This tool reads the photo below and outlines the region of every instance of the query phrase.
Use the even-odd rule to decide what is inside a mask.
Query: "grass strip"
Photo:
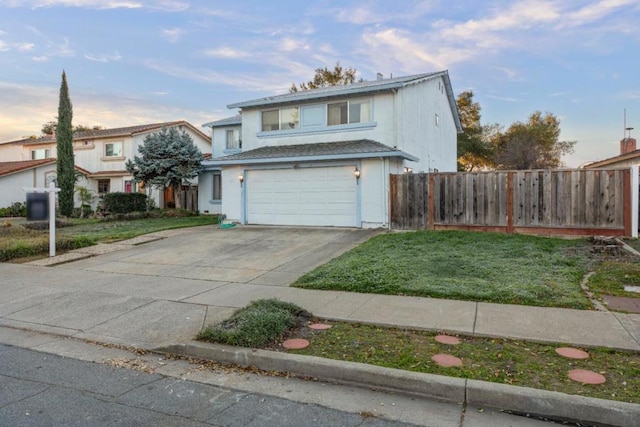
[[[291,329],[297,326],[301,316],[310,318],[309,314],[296,305],[274,299],[264,299],[255,301],[237,311],[228,319],[217,324],[208,326],[199,334],[198,339],[210,342],[247,347],[259,347],[275,341],[283,336]]]
[[[386,328],[372,325],[332,322],[332,328],[324,331],[304,331],[305,337],[311,344],[308,348],[291,352],[339,360],[358,362],[410,371],[500,383],[633,403],[640,403],[640,357],[638,353],[613,351],[605,348],[585,349],[591,356],[585,360],[573,360],[559,356],[554,349],[567,346],[563,344],[553,345],[501,339],[491,339],[460,336],[462,343],[456,346],[441,344],[435,341],[433,332]],[[605,375],[607,381],[602,385],[584,385],[568,379],[567,372],[574,369],[588,369]],[[463,366],[456,368],[444,368],[437,365],[431,360],[432,355],[442,353],[450,354],[463,359]],[[271,346],[272,350],[283,350],[278,346]]]

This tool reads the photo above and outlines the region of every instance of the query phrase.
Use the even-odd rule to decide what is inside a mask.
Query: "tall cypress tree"
[[[60,214],[64,216],[71,216],[74,205],[74,192],[75,178],[73,146],[72,109],[65,72],[63,70],[59,98],[58,119],[56,132],[57,154],[57,161],[56,163],[58,188],[60,188],[59,199],[59,206]]]

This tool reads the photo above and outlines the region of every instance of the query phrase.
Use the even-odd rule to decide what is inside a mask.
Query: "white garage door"
[[[253,170],[247,172],[246,188],[247,194],[247,224],[333,226],[356,227],[356,182],[353,165],[352,166],[266,170]]]

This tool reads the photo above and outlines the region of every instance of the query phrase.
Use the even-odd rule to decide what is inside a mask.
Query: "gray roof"
[[[455,98],[449,76],[448,70],[438,72],[426,73],[394,78],[359,82],[352,83],[347,85],[329,86],[310,90],[306,90],[267,97],[227,105],[228,108],[245,108],[271,106],[282,105],[307,101],[319,101],[331,98],[346,96],[372,94],[372,93],[389,91],[436,78],[442,78],[444,81],[445,88],[458,134],[463,132],[458,112]]]
[[[361,94],[390,90],[402,87],[407,84],[414,83],[426,79],[442,76],[448,76],[447,71],[439,71],[441,72],[427,73],[393,78],[351,83],[346,85],[330,86],[267,97],[227,105],[228,108],[238,108],[255,107],[269,105],[320,99],[330,97],[346,95]]]
[[[203,162],[204,167],[215,166],[262,163],[276,163],[327,160],[354,159],[389,157],[398,157],[414,161],[419,161],[416,157],[402,151],[371,140],[364,139],[351,141],[275,146],[267,146],[227,156],[217,158]]]
[[[222,119],[215,121],[205,123],[200,126],[205,127],[209,127],[213,128],[216,127],[220,127],[234,125],[241,125],[242,121],[242,117],[240,113],[234,116]]]

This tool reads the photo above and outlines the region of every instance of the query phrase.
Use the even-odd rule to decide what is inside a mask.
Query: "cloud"
[[[109,9],[134,9],[145,8],[170,12],[180,12],[189,9],[189,2],[177,0],[141,0],[137,1],[133,0],[5,0],[5,6],[12,7],[21,7],[26,6],[35,9],[41,8],[62,7],[71,7],[102,10]]]
[[[210,112],[164,104],[143,98],[115,96],[110,93],[91,93],[74,90],[72,96],[74,111],[74,124],[99,125],[111,128],[184,119],[197,126],[212,119]],[[40,133],[42,124],[54,119],[57,113],[58,101],[58,85],[42,86],[17,84],[0,81],[0,91],[3,95],[0,99],[0,142],[5,142]]]
[[[47,56],[35,56],[31,59],[35,62],[47,62],[49,61],[49,57]]]
[[[221,48],[205,50],[203,53],[207,56],[222,58],[243,58],[248,57],[251,55],[247,52],[235,49],[228,47],[219,47]]]
[[[111,62],[116,62],[121,60],[121,55],[117,51],[112,54],[103,54],[99,55],[85,54],[84,57],[89,60],[91,61],[104,63]]]
[[[510,97],[504,97],[489,95],[485,95],[486,97],[497,100],[502,101],[504,101],[512,103],[520,102],[518,99]]]
[[[638,4],[636,0],[602,0],[595,3],[587,5],[576,11],[567,14],[564,22],[559,26],[580,26],[598,21],[619,9],[625,6]]]
[[[180,38],[185,32],[185,30],[180,28],[173,28],[169,29],[163,29],[162,32],[163,37],[170,41],[169,42],[173,43],[177,42]]]

